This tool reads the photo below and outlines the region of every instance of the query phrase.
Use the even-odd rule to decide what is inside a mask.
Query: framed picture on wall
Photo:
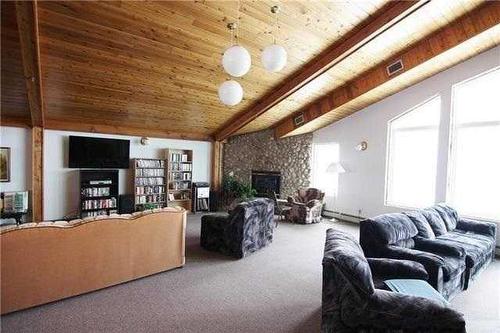
[[[0,147],[0,182],[10,182],[10,171],[11,167],[10,162],[10,148],[8,147]]]

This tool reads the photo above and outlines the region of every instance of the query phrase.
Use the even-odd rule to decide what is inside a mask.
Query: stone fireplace
[[[229,138],[228,143],[224,144],[223,161],[223,175],[233,174],[237,180],[251,184],[253,171],[263,171],[280,175],[279,190],[281,199],[296,194],[297,189],[310,186],[311,173],[312,133],[294,136],[281,139],[275,139],[272,130],[264,130],[262,131],[240,135]]]
[[[280,195],[281,181],[281,172],[277,171],[258,171],[252,170],[251,181],[252,188],[256,190],[258,197],[266,197],[273,198],[275,193]]]

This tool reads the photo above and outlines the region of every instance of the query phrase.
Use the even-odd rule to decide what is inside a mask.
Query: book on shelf
[[[136,186],[136,193],[137,195],[152,194],[163,194],[165,191],[165,189],[163,185],[158,185],[160,186]]]
[[[156,169],[150,168],[152,169],[136,169],[135,172],[136,177],[161,177],[165,176],[165,170],[163,169]]]
[[[109,199],[85,199],[82,203],[82,210],[99,209],[117,208],[117,202],[116,198],[113,197]]]
[[[201,199],[197,199],[197,210],[207,210],[209,209],[208,200],[207,198],[199,198]]]
[[[152,177],[150,178],[136,178],[135,181],[135,185],[138,186],[147,186],[164,185],[164,178],[162,177]]]
[[[175,163],[180,162],[188,162],[188,155],[184,153],[171,153],[170,157],[170,161]]]
[[[164,168],[165,166],[165,161],[160,159],[153,160],[143,159],[136,159],[135,167],[138,168]]]

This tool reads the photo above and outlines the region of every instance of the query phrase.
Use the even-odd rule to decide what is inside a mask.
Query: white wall
[[[31,130],[26,128],[10,127],[1,126],[0,129],[0,147],[11,147],[11,169],[10,182],[4,182],[0,183],[0,192],[13,191],[26,191],[30,189],[31,185]]]
[[[313,143],[335,142],[340,145],[340,162],[348,172],[339,175],[339,187],[335,206],[326,206],[329,210],[366,217],[401,210],[396,207],[388,207],[384,205],[387,129],[387,122],[391,119],[436,94],[440,94],[442,98],[441,132],[439,147],[437,188],[436,201],[444,201],[446,193],[446,174],[449,140],[449,128],[451,92],[452,85],[500,65],[500,46],[498,46],[404,90],[364,109],[336,123],[314,132]],[[368,141],[368,147],[367,151],[357,151],[353,148],[362,141]]]
[[[44,216],[45,220],[53,220],[78,211],[79,199],[79,169],[68,169],[68,155],[69,135],[87,136],[130,140],[130,158],[164,158],[164,150],[170,148],[189,149],[193,150],[193,181],[210,181],[211,144],[208,142],[150,138],[149,146],[141,146],[139,137],[63,131],[46,130],[44,137]],[[119,173],[119,194],[133,193],[132,169],[121,169]]]

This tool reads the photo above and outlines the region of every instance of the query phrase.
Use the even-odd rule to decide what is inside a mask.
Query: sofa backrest
[[[273,200],[266,198],[258,198],[240,203],[231,211],[229,218],[230,222],[233,226],[238,224],[242,227],[237,230],[243,230],[243,225],[248,224],[262,225],[265,227],[269,227],[272,225],[274,217],[274,204]]]
[[[453,208],[449,206],[444,203],[440,203],[430,208],[438,212],[445,224],[447,231],[452,231],[455,229],[458,222],[458,215],[457,211]]]
[[[361,297],[373,294],[375,291],[370,267],[359,244],[353,236],[341,231],[333,229],[327,229],[323,261],[323,267],[327,266],[331,266],[341,274],[334,277],[337,279],[344,279],[334,285],[343,286],[341,285],[349,286]]]
[[[433,239],[435,238],[435,234],[423,212],[419,210],[414,210],[416,211],[403,212],[403,215],[404,214],[410,218],[410,219],[415,225],[418,231],[418,236],[428,239]]]
[[[298,195],[298,201],[301,202],[306,203],[310,201],[311,200],[323,200],[325,193],[318,189],[314,188],[302,188],[304,189],[300,189],[297,191]]]
[[[76,220],[70,223],[63,221],[26,224],[13,228],[3,229],[0,235],[1,253],[1,310],[2,314],[103,288],[184,265],[185,259],[185,239],[186,211],[182,209],[167,208],[133,215],[118,215],[93,219]]]
[[[405,215],[401,213],[390,213],[377,216],[368,220],[368,223],[372,223],[374,235],[371,236],[377,237],[378,241],[385,245],[399,245],[407,247],[413,247],[401,244],[408,244],[408,241],[417,235],[418,231],[413,222]]]

